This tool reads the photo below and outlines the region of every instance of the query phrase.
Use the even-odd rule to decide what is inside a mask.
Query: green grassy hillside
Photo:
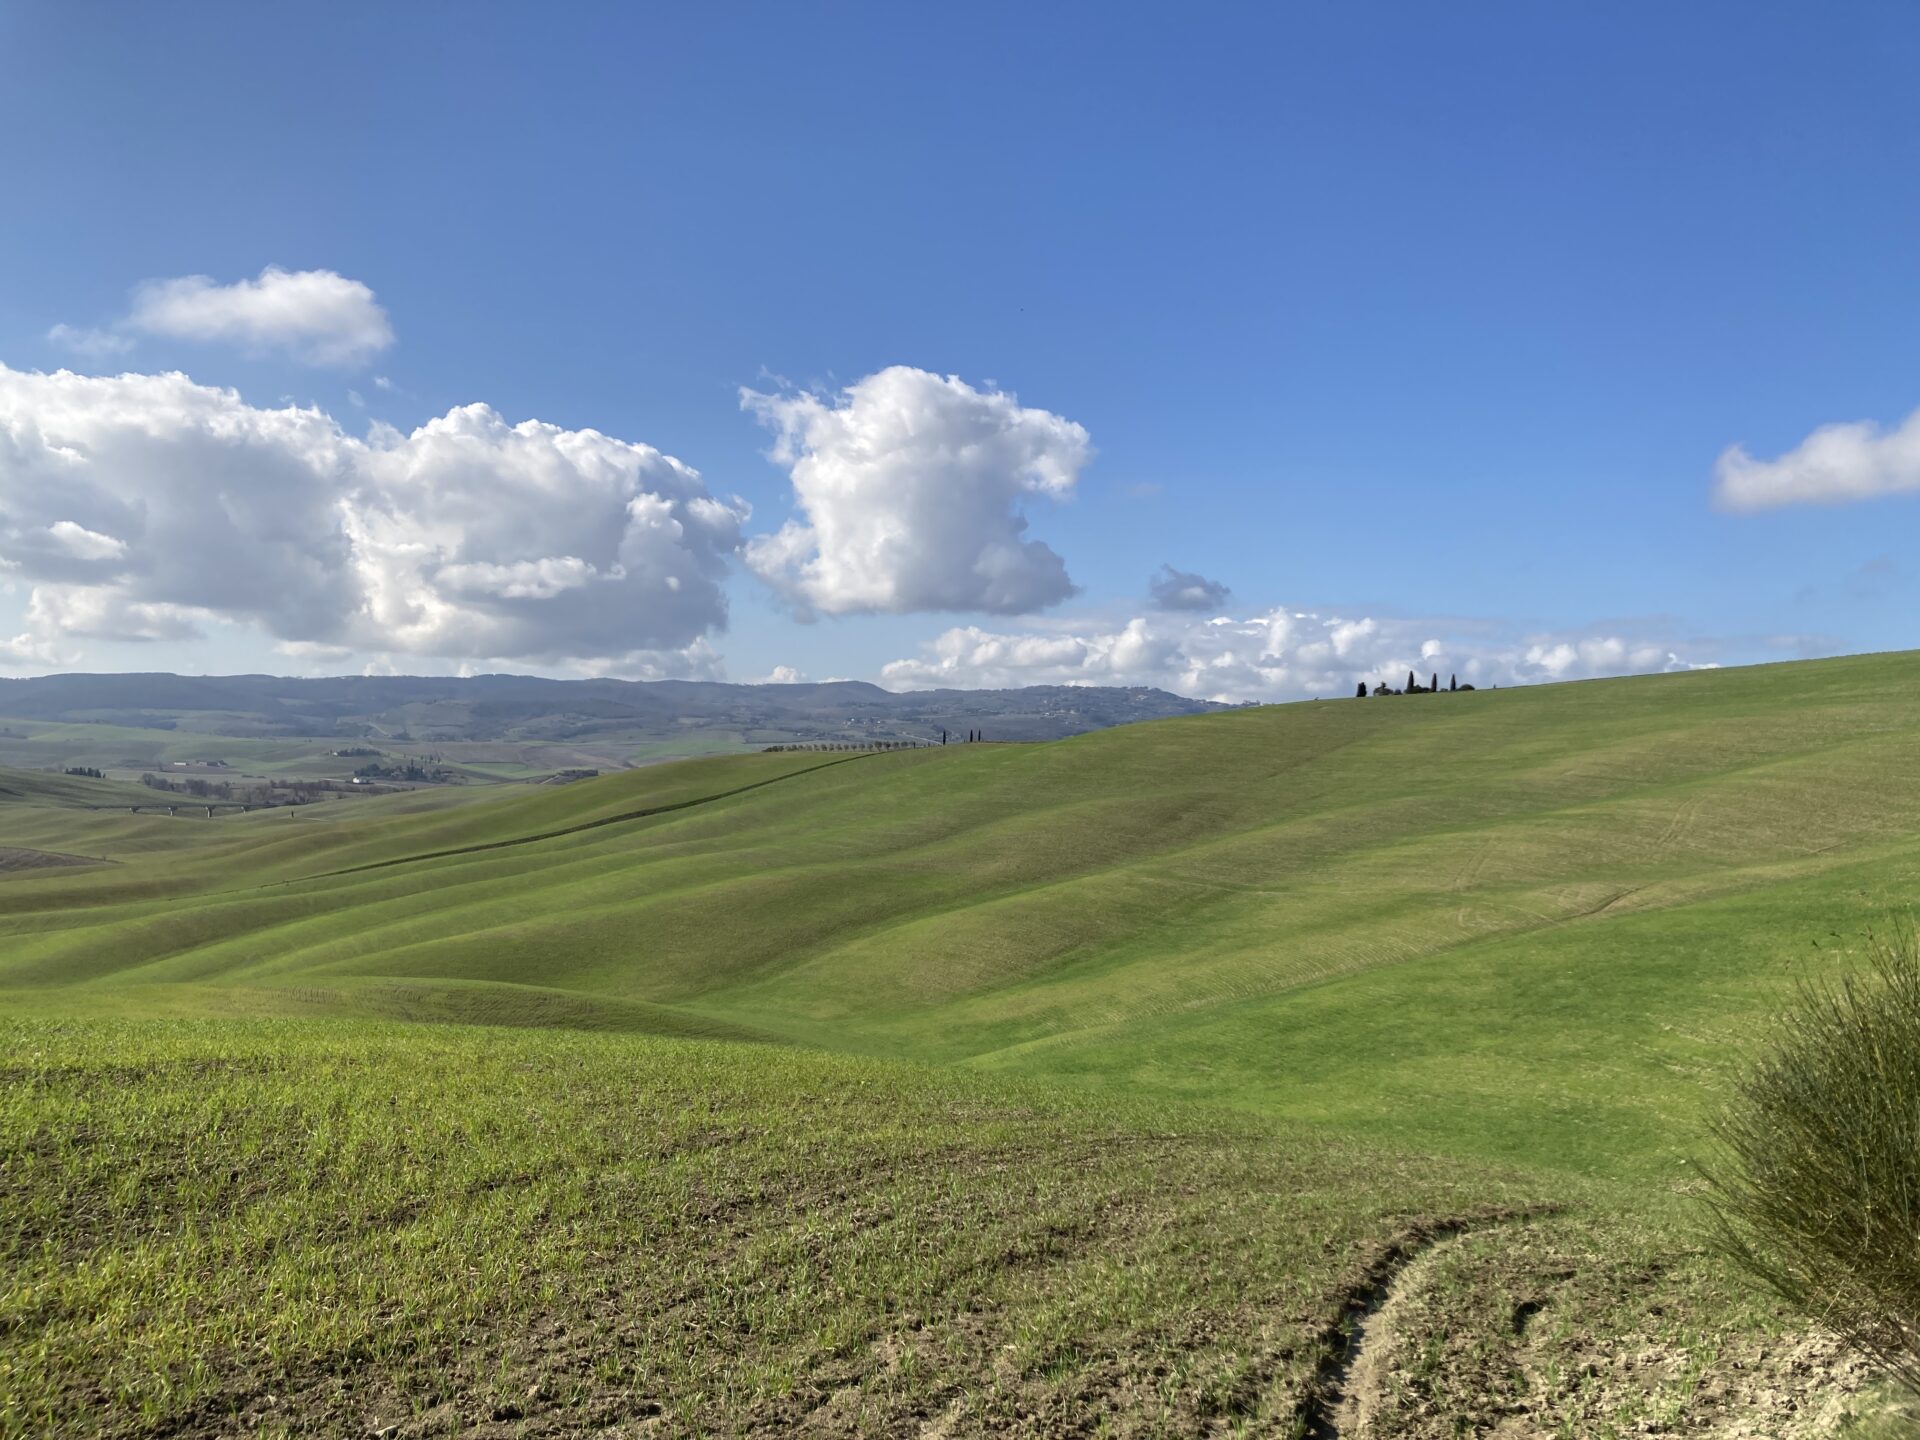
[[[1826,934],[1909,898],[1920,855],[1920,659],[1906,654],[1497,692],[1287,706],[1123,728],[1044,746],[981,746],[848,757],[786,754],[696,761],[432,810],[372,801],[182,824],[164,817],[77,813],[19,800],[3,814],[8,843],[101,856],[121,865],[14,875],[0,892],[0,983],[38,1011],[180,1004],[151,987],[182,986],[196,1008],[362,1013],[396,992],[447,1018],[628,1028],[711,1023],[857,1053],[981,1065],[1339,1121],[1391,1139],[1604,1171],[1670,1164],[1689,1137],[1699,1068],[1777,995],[1788,964]]]
[[[51,1347],[14,1379],[19,1405],[57,1408],[72,1384],[114,1385],[127,1415],[242,1402],[265,1362],[191,1377],[197,1306],[228,1346],[280,1344],[293,1370],[353,1350],[394,1300],[334,1251],[292,1261],[343,1308],[305,1330],[167,1286],[180,1266],[273,1252],[319,1201],[272,1197],[351,1160],[352,1145],[397,1147],[405,1197],[382,1202],[378,1175],[328,1181],[339,1214],[388,1205],[426,1249],[391,1271],[399,1295],[445,1260],[419,1197],[454,1189],[490,1254],[532,1246],[539,1261],[483,1282],[522,1299],[599,1285],[644,1234],[564,1188],[652,1145],[633,1115],[664,1116],[732,1066],[754,1087],[731,1122],[772,1149],[694,1146],[707,1186],[762,1198],[789,1145],[837,1157],[861,1086],[915,1116],[952,1176],[988,1173],[1062,1197],[1063,1215],[1136,1214],[1225,1294],[1288,1282],[1230,1320],[1163,1274],[1126,1300],[1128,1242],[1113,1240],[1113,1271],[1076,1270],[964,1315],[933,1304],[959,1281],[919,1277],[910,1341],[897,1338],[898,1275],[870,1263],[857,1218],[917,1209],[857,1182],[805,1193],[825,1230],[758,1215],[736,1242],[859,1276],[809,1314],[853,1304],[854,1330],[820,1350],[788,1329],[753,1371],[757,1319],[714,1320],[689,1279],[640,1279],[727,1332],[712,1370],[667,1371],[646,1384],[687,1396],[686,1428],[724,1428],[783,1389],[863,1410],[807,1423],[892,1434],[988,1383],[1010,1408],[967,1413],[1048,1434],[1044,1414],[1155,1415],[1138,1433],[1315,1430],[1307,1410],[1356,1259],[1440,1218],[1556,1206],[1556,1218],[1505,1222],[1506,1238],[1467,1237],[1433,1273],[1475,1274],[1443,1330],[1496,1294],[1557,1321],[1401,1375],[1409,1435],[1470,1433],[1489,1386],[1571,1434],[1625,1433],[1712,1410],[1703,1376],[1767,1370],[1763,1323],[1687,1241],[1688,1168],[1729,1062],[1801,968],[1846,963],[1847,938],[1914,895],[1920,864],[1920,654],[1501,691],[1293,705],[1138,725],[1044,745],[698,759],[550,789],[402,796],[198,820],[89,810],[0,774],[0,844],[101,862],[0,873],[0,1012],[16,1019],[10,1154],[41,1157],[6,1174],[14,1196],[94,1195],[110,1220],[78,1239],[52,1217],[9,1240],[28,1280],[10,1325]],[[486,1365],[519,1384],[523,1342],[442,1296],[384,1364],[382,1405],[455,1353],[469,1409]],[[1157,1154],[1158,1136],[1209,1135],[1206,1163],[1092,1170],[1067,1135],[1104,1135],[1116,1154]],[[499,1201],[432,1107],[473,1104],[502,1167],[531,1178]],[[1630,1334],[1668,1358],[1615,1384],[1578,1380],[1582,1343]],[[107,1330],[134,1327],[162,1362],[111,1379],[73,1359]],[[1216,1352],[1100,1319],[1162,1304],[1217,1339]],[[127,1302],[58,1277],[75,1246],[127,1276]],[[387,1100],[418,1053],[422,1150]],[[198,1177],[163,1203],[123,1174],[142,1164]],[[1011,1107],[1043,1118],[1025,1141],[962,1119]],[[733,1263],[719,1231],[674,1252],[689,1272]],[[245,1149],[262,1167],[245,1215],[225,1215]],[[1187,1355],[1153,1383],[1102,1356]],[[1246,1210],[1241,1184],[1292,1196],[1306,1209]],[[335,1138],[281,1153],[260,1127]],[[566,1218],[557,1250],[518,1208]],[[992,1350],[1050,1334],[1004,1374]],[[530,1307],[587,1326],[590,1303]],[[182,1162],[157,1137],[207,1133]]]
[[[24,771],[0,768],[0,806],[82,809],[151,805],[160,797],[143,787],[113,780],[67,774],[56,771]]]

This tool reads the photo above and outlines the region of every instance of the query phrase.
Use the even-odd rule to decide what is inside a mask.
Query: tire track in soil
[[[1368,1384],[1389,1331],[1380,1323],[1411,1267],[1444,1244],[1466,1233],[1554,1214],[1558,1206],[1491,1210],[1469,1215],[1418,1220],[1385,1241],[1337,1298],[1337,1312],[1314,1337],[1324,1353],[1291,1416],[1300,1440],[1363,1440],[1370,1396]]]

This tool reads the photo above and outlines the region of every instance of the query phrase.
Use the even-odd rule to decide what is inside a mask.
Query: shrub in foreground
[[[1772,1289],[1884,1365],[1908,1387],[1920,1390],[1920,950],[1910,921],[1888,938],[1868,937],[1868,964],[1840,980],[1808,984],[1779,1024],[1770,1049],[1739,1081],[1734,1099],[1715,1127],[1726,1154],[1710,1172],[1718,1240],[1733,1258]]]

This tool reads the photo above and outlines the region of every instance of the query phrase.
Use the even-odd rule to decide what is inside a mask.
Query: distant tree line
[[[850,742],[801,742],[774,744],[763,747],[762,753],[834,751],[873,751],[923,748],[927,742],[916,740],[874,740]]]
[[[951,741],[961,743],[945,729],[940,728],[937,740],[886,740],[843,742],[802,742],[775,744],[763,747],[762,753],[813,751],[867,751],[924,748],[937,744],[943,746]],[[973,729],[966,732],[965,743],[985,742],[984,730]]]
[[[353,774],[363,779],[378,779],[424,783],[448,783],[463,777],[436,764],[439,758],[436,754],[425,762],[406,756],[403,763],[373,763],[357,767]]]
[[[1389,696],[1405,694],[1441,693],[1437,672],[1433,674],[1428,686],[1421,686],[1414,671],[1409,671],[1405,689],[1395,689],[1382,682],[1375,685],[1370,691],[1365,681],[1358,682],[1355,698],[1367,698],[1370,694],[1374,696]],[[1470,683],[1460,684],[1456,675],[1450,677],[1446,692],[1470,692],[1477,688]]]
[[[288,779],[236,784],[227,780],[211,781],[194,777],[176,780],[146,772],[140,782],[147,788],[164,793],[189,796],[195,799],[240,803],[265,808],[279,805],[311,803],[331,796],[376,794],[374,787],[346,785],[336,781]]]
[[[67,767],[64,771],[64,775],[98,779],[107,778],[99,768],[83,766]]]

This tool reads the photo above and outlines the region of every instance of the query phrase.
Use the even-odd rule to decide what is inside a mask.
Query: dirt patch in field
[[[1807,1440],[1839,1433],[1851,1418],[1871,1410],[1869,1369],[1830,1336],[1787,1327],[1720,1333],[1701,1321],[1714,1307],[1699,1303],[1713,1280],[1696,1255],[1655,1264],[1622,1262],[1601,1236],[1546,1221],[1475,1226],[1461,1222],[1418,1230],[1346,1298],[1347,1320],[1300,1412],[1308,1440],[1432,1440],[1473,1434],[1507,1440],[1549,1440],[1571,1434],[1666,1435],[1721,1440]]]

